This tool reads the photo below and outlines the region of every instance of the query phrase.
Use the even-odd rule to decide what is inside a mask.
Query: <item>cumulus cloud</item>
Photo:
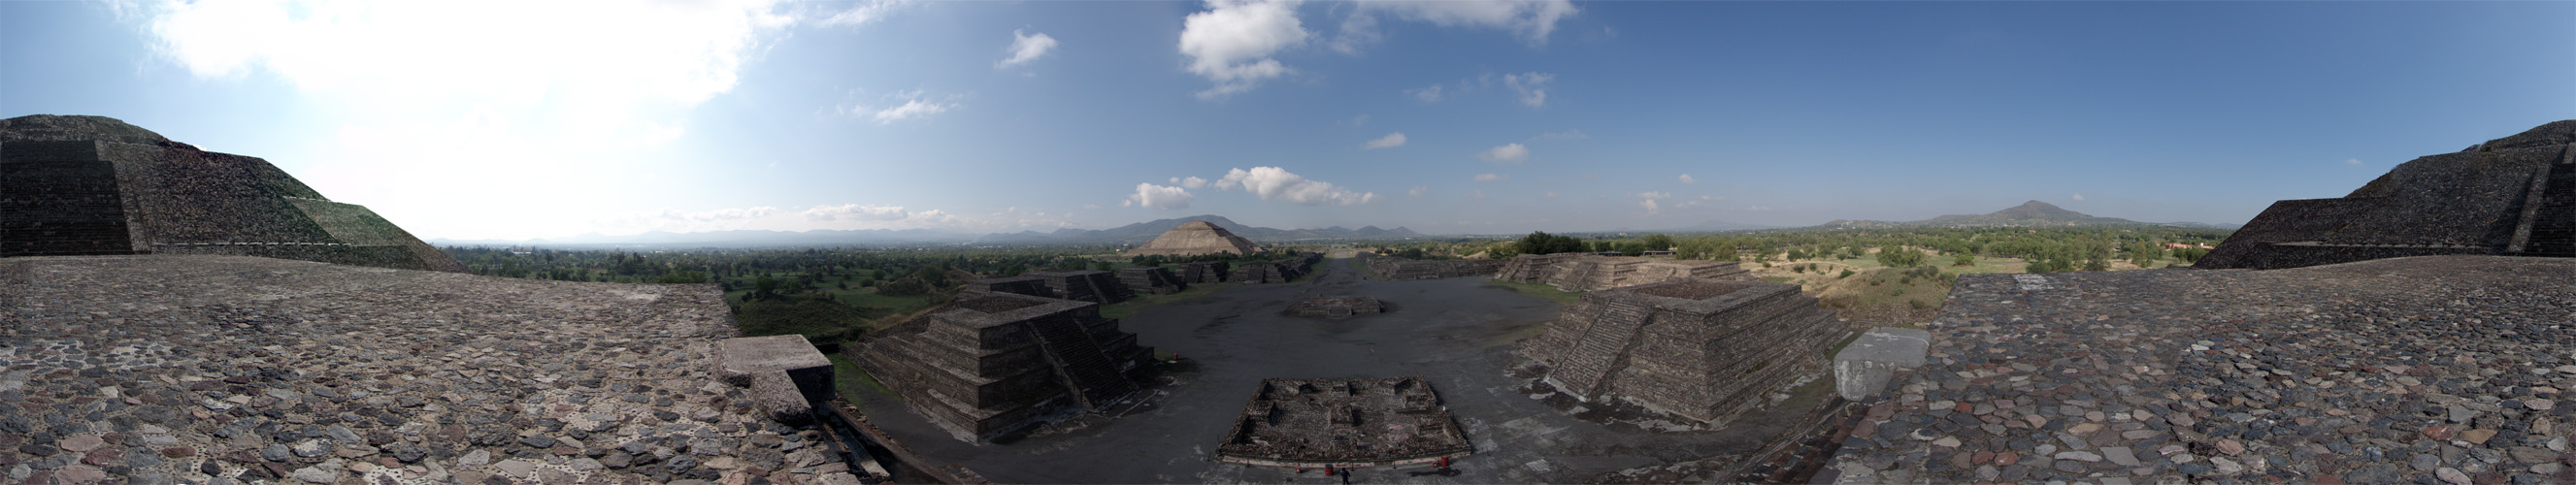
[[[1013,33],[1014,41],[1006,51],[1010,56],[996,63],[995,67],[1000,68],[1013,66],[1033,61],[1049,53],[1058,46],[1058,41],[1045,33],[1025,34],[1016,28]]]
[[[1579,12],[1569,0],[1436,1],[1379,0],[1360,2],[1361,9],[1353,17],[1371,16],[1378,11],[1389,12],[1403,19],[1427,22],[1446,27],[1464,26],[1501,29],[1511,32],[1532,45],[1544,44],[1560,21]]]
[[[847,102],[837,108],[843,114],[860,118],[870,119],[882,125],[901,121],[925,118],[942,113],[960,106],[955,100],[958,96],[951,96],[945,101],[926,97],[922,90],[896,91],[884,98],[887,104],[876,105]],[[853,91],[853,96],[859,95],[860,91]]]
[[[1376,149],[1398,147],[1407,143],[1407,136],[1400,132],[1394,132],[1380,138],[1370,141],[1365,144],[1364,149]]]
[[[1174,177],[1168,180],[1170,183],[1190,189],[1197,189],[1206,187],[1208,181],[1202,178],[1193,176],[1184,178],[1180,177]]]
[[[1533,72],[1519,74],[1508,74],[1504,76],[1505,85],[1518,93],[1518,98],[1521,103],[1532,108],[1540,108],[1545,104],[1547,97],[1546,87],[1553,79],[1553,74]]]
[[[1209,0],[1206,4],[1209,10],[1191,14],[1185,18],[1178,49],[1191,59],[1186,70],[1214,82],[1214,86],[1196,94],[1203,99],[1213,99],[1249,90],[1262,81],[1282,76],[1291,70],[1271,56],[1281,50],[1304,43],[1310,35],[1294,12],[1300,0]]]
[[[802,212],[807,219],[817,221],[852,220],[873,221],[885,221],[900,220],[910,216],[902,206],[877,205],[843,204],[841,205],[823,205],[810,208]]]
[[[1445,86],[1438,84],[1434,84],[1423,88],[1407,89],[1403,93],[1425,103],[1431,103],[1441,101],[1444,97]]]
[[[1502,146],[1498,146],[1478,154],[1478,158],[1491,162],[1516,164],[1525,162],[1529,154],[1528,149],[1520,143],[1511,143]]]
[[[1356,192],[1321,181],[1310,180],[1277,167],[1255,167],[1249,170],[1234,169],[1212,184],[1222,190],[1242,189],[1255,194],[1265,200],[1277,200],[1302,205],[1354,205],[1372,203],[1380,198],[1374,193]]]
[[[1696,179],[1687,173],[1679,175],[1678,181],[1684,184],[1693,184],[1698,183]]]
[[[1648,215],[1654,215],[1658,213],[1661,207],[1660,200],[1668,199],[1672,197],[1670,193],[1649,191],[1638,194],[1637,195],[1641,200],[1639,205],[1646,209]]]
[[[2359,165],[2364,163],[2356,158],[2348,158],[2345,162],[2350,165]]]
[[[1473,176],[1473,180],[1477,182],[1492,182],[1504,180],[1508,178],[1508,176],[1494,173],[1484,173]]]
[[[1195,196],[1182,187],[1162,186],[1149,183],[1139,183],[1136,187],[1136,193],[1129,196],[1127,201],[1122,206],[1136,205],[1148,208],[1169,210],[1187,208]]]
[[[1419,198],[1426,194],[1428,190],[1427,186],[1415,186],[1408,191],[1409,195],[1415,198]]]
[[[2076,193],[2071,196],[2072,200],[2077,201],[2084,201],[2085,197],[2080,193]]]

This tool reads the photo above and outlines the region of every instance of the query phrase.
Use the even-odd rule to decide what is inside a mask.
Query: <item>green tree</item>
[[[1900,246],[1888,246],[1881,248],[1877,255],[1877,260],[1887,267],[1910,267],[1922,264],[1926,256],[1922,251]]]
[[[1955,255],[1953,259],[1953,266],[1974,266],[1974,253],[1961,252]]]
[[[1672,250],[1677,246],[1673,238],[1664,234],[1650,234],[1643,237],[1643,243],[1645,250],[1652,251],[1663,251]]]

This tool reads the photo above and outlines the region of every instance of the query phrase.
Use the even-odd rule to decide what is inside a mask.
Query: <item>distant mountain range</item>
[[[1384,229],[1373,226],[1351,229],[1338,226],[1316,229],[1279,229],[1247,226],[1217,215],[1199,215],[1137,223],[1110,229],[1092,230],[1066,228],[1044,233],[1033,231],[988,234],[974,239],[973,243],[986,244],[1027,243],[1032,244],[1097,244],[1144,243],[1184,223],[1202,221],[1217,225],[1238,236],[1261,242],[1325,239],[1393,238],[1414,237],[1423,235],[1406,228]]]
[[[2189,222],[2151,223],[2117,218],[2099,217],[2064,209],[2049,203],[2032,200],[2020,205],[1985,214],[1971,215],[1944,215],[1925,220],[1901,222],[1866,220],[1835,220],[1815,227],[1834,228],[1949,227],[1954,228],[1985,227],[2062,227],[2136,225],[2164,225],[2220,229],[2235,229],[2240,225],[2229,225]]]

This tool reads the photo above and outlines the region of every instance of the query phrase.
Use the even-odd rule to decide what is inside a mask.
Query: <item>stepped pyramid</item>
[[[463,272],[463,268],[449,257],[362,206],[332,201],[260,158],[203,151],[110,117],[36,115],[0,120],[0,256],[99,255],[164,253],[254,256],[393,268]]]
[[[1586,402],[1614,397],[1712,425],[1721,425],[1763,401],[1762,397],[1799,375],[1821,371],[1823,352],[1842,338],[1844,327],[1794,285],[1690,278],[1586,292],[1522,352],[1549,367],[1543,382]]]
[[[1128,251],[1124,255],[1130,257],[1155,255],[1182,256],[1222,253],[1246,255],[1262,252],[1260,246],[1209,222],[1195,221],[1182,224],[1170,230],[1144,245]]]
[[[2459,152],[2421,157],[2400,166],[2342,198],[2278,201],[2193,265],[2200,268],[2279,269],[2395,257],[2452,254],[2576,257],[2576,119],[2550,123],[2510,137],[2490,141]]]
[[[983,442],[1085,411],[1100,412],[1111,408],[1140,389],[1129,373],[1150,359],[1151,348],[1138,346],[1135,335],[1119,330],[1119,320],[1100,317],[1094,303],[985,291],[961,293],[959,300],[916,320],[869,335],[846,351],[856,364],[900,396],[909,407],[963,442]]]

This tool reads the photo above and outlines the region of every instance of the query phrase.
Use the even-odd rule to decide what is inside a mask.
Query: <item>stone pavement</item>
[[[113,256],[0,259],[0,474],[0,483],[617,483],[719,481],[730,483],[857,483],[811,432],[782,426],[754,408],[743,389],[721,383],[712,368],[716,341],[736,334],[718,290],[708,285],[648,285],[552,282],[228,256]]]
[[[1895,380],[1894,399],[1876,403],[1844,441],[1833,467],[1845,483],[2086,482],[2090,483],[2273,482],[2332,483],[2527,483],[2576,481],[2569,445],[2576,408],[2566,394],[2576,386],[2576,259],[2438,255],[2269,271],[2185,269],[2033,275],[1972,275],[1961,278],[1935,326],[1928,364]]]

